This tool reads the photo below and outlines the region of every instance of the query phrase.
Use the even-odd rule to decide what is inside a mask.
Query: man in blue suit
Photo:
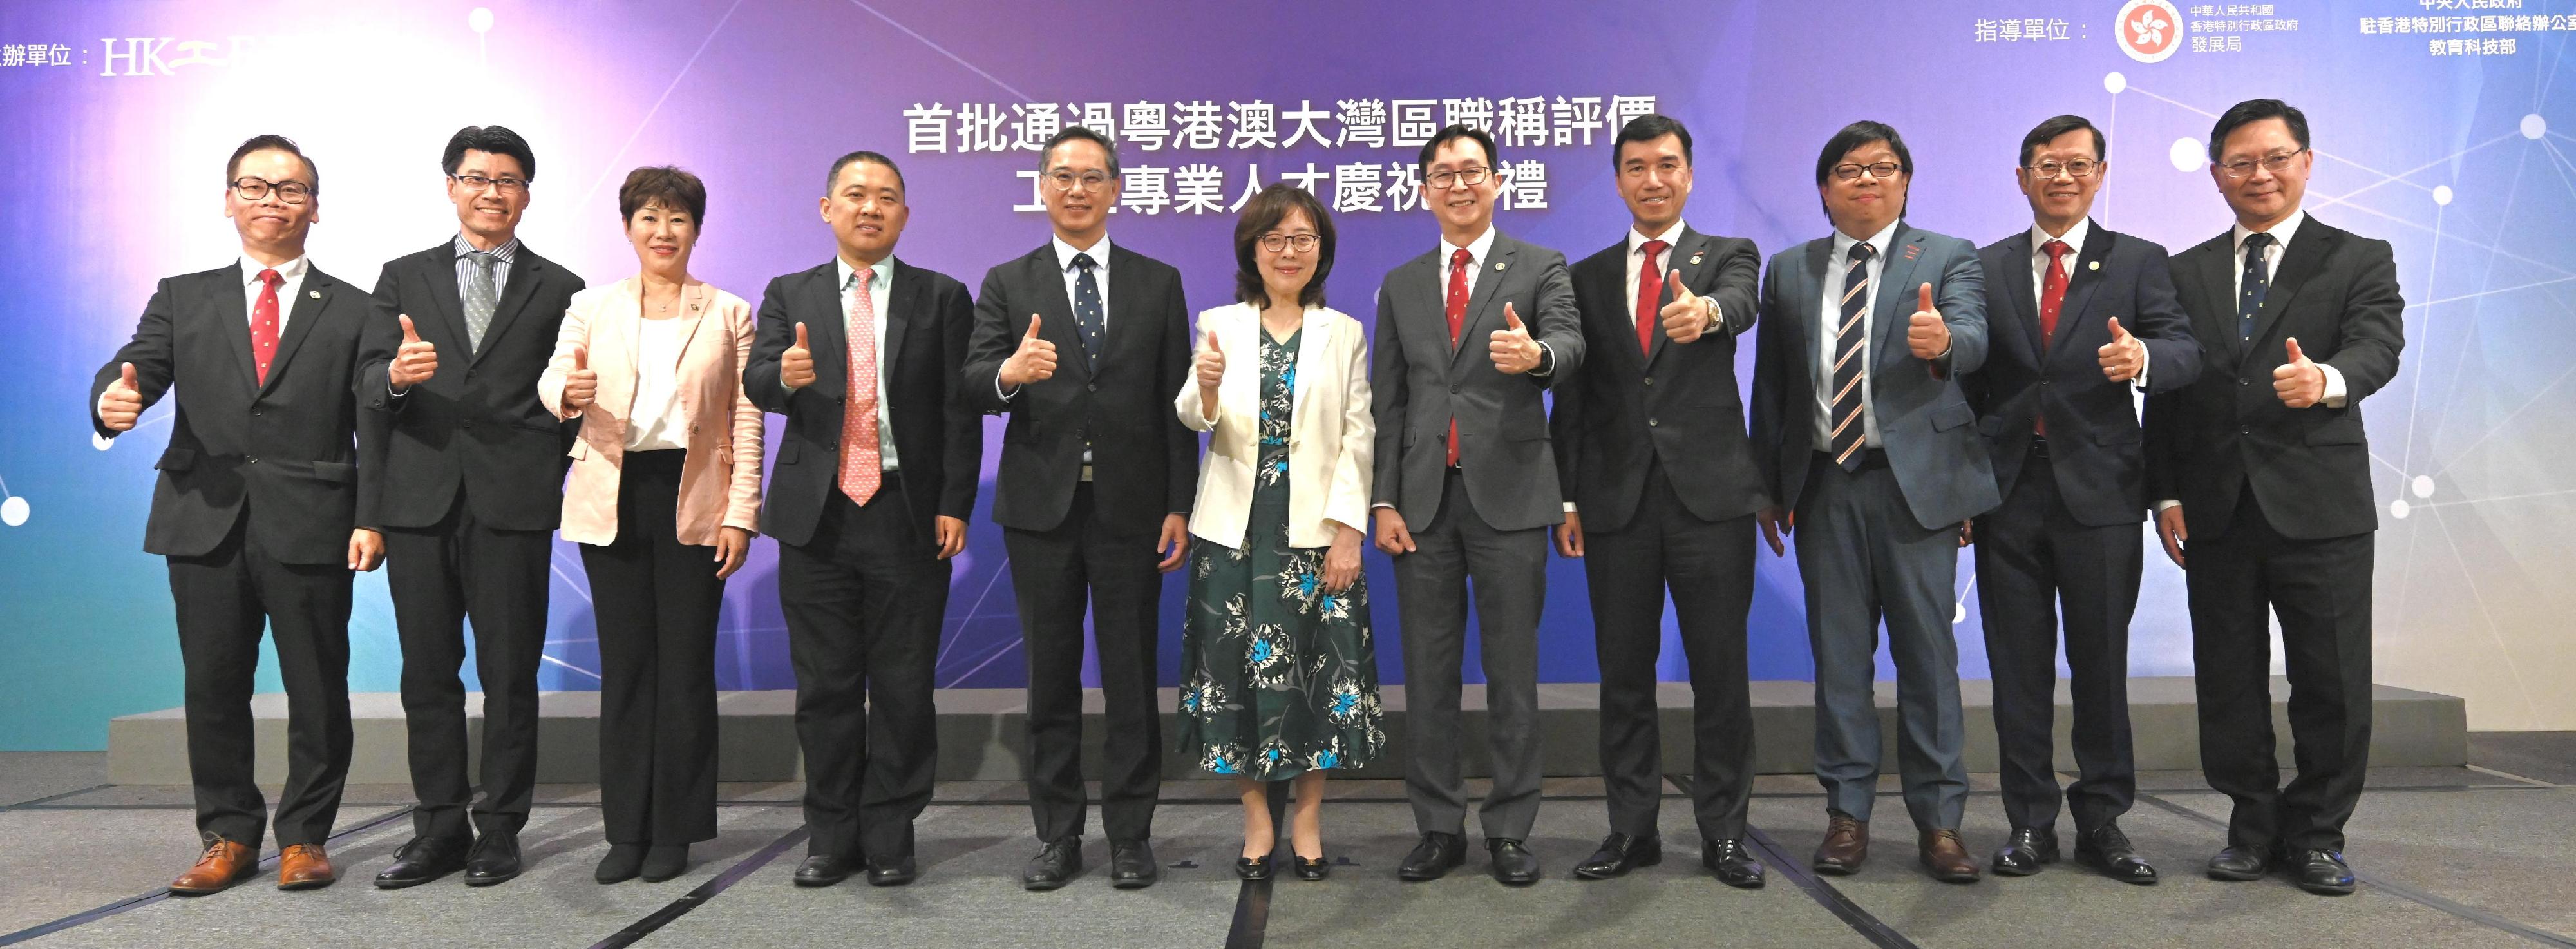
[[[1973,244],[1910,226],[1902,220],[1913,166],[1903,139],[1886,124],[1864,120],[1843,128],[1822,148],[1815,171],[1820,198],[1835,231],[1773,256],[1762,281],[1751,425],[1757,465],[1776,505],[1757,516],[1776,555],[1793,527],[1816,671],[1816,772],[1828,798],[1829,832],[1811,862],[1821,873],[1850,874],[1865,860],[1881,748],[1873,687],[1876,631],[1883,614],[1897,671],[1903,797],[1919,832],[1920,859],[1939,880],[1973,883],[1980,873],[1958,833],[1967,790],[1955,642],[1949,630],[1958,553],[1964,523],[2000,501],[1972,409],[1956,380],[1983,364],[1987,350],[1983,280]]]
[[[2104,135],[2083,117],[2061,114],[2040,123],[2022,141],[2015,177],[2033,212],[2035,225],[1980,250],[1992,344],[1983,367],[1962,377],[1995,469],[2002,506],[1974,520],[1975,560],[1993,692],[2004,803],[2012,834],[1990,864],[1999,875],[2031,875],[2060,856],[2054,823],[2062,801],[2053,766],[2052,725],[2060,604],[2073,704],[2072,746],[2081,776],[2061,794],[2076,823],[2075,859],[2124,883],[2152,884],[2158,875],[2115,824],[2134,802],[2135,778],[2126,694],[2128,628],[2137,600],[2144,550],[2140,528],[2147,510],[2136,398],[2186,387],[2198,376],[2200,354],[2169,274],[2163,246],[2097,226],[2086,215],[2107,173]]]

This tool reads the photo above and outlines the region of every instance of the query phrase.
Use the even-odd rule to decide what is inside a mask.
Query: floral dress
[[[1279,343],[1260,329],[1260,381],[1259,452],[1244,549],[1200,541],[1192,544],[1189,604],[1184,621],[1177,749],[1196,758],[1202,770],[1264,781],[1286,780],[1308,770],[1357,767],[1377,757],[1385,743],[1364,575],[1338,595],[1322,590],[1326,549],[1289,546],[1289,442],[1296,356],[1302,331]]]

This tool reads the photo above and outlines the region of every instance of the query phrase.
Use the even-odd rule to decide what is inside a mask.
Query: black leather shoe
[[[1235,872],[1240,879],[1247,881],[1271,880],[1273,872],[1273,859],[1275,855],[1265,855],[1260,857],[1238,857],[1235,863]]]
[[[1329,864],[1326,858],[1320,857],[1310,860],[1302,856],[1292,855],[1294,862],[1294,872],[1297,878],[1303,881],[1317,881],[1325,879],[1329,873]]]
[[[2045,864],[2057,862],[2060,857],[2060,849],[2053,829],[2023,827],[2013,829],[2006,843],[1994,853],[1990,862],[1994,873],[2010,876],[2027,876],[2039,872]]]
[[[873,886],[898,886],[911,883],[918,877],[914,854],[907,852],[895,856],[883,858],[871,856],[867,861],[867,882]]]
[[[1463,840],[1459,835],[1442,832],[1426,832],[1399,867],[1399,876],[1402,880],[1419,882],[1439,879],[1449,870],[1462,865],[1464,858]]]
[[[1704,840],[1702,862],[1723,884],[1742,889],[1759,889],[1765,884],[1765,867],[1737,840]]]
[[[1025,889],[1033,891],[1045,891],[1060,888],[1082,871],[1082,861],[1079,836],[1068,836],[1046,843],[1040,852],[1024,865],[1022,881]]]
[[[2309,892],[2324,895],[2349,895],[2355,890],[2355,878],[2339,852],[2324,850],[2309,850],[2304,853],[2298,868],[2298,885]]]
[[[2209,860],[2206,875],[2215,880],[2238,882],[2260,880],[2270,868],[2269,854],[2264,850],[2231,846],[2225,848]]]
[[[426,883],[463,869],[466,862],[466,854],[472,844],[471,837],[447,838],[414,837],[395,851],[395,862],[373,879],[377,888],[398,889]]]
[[[2113,879],[2137,885],[2152,885],[2158,881],[2158,874],[2155,868],[2139,854],[2126,836],[2114,823],[2079,834],[2075,849],[2076,861]]]
[[[1587,879],[1608,879],[1621,876],[1635,868],[1655,865],[1660,862],[1660,840],[1654,836],[1637,837],[1615,832],[1608,835],[1595,853],[1574,868],[1575,876]]]
[[[1491,874],[1496,881],[1510,886],[1526,886],[1538,881],[1540,874],[1539,861],[1519,840],[1507,838],[1488,838],[1487,842],[1491,858]]]
[[[486,833],[478,839],[467,856],[464,869],[464,882],[470,886],[488,886],[510,881],[522,872],[521,852],[515,833]]]
[[[1118,889],[1137,889],[1151,886],[1158,880],[1160,868],[1148,841],[1139,840],[1125,843],[1111,842],[1111,885]]]
[[[647,882],[663,882],[680,876],[687,871],[689,846],[684,844],[656,845],[649,848],[640,868],[640,877]]]
[[[849,873],[850,862],[839,856],[828,854],[812,854],[805,858],[793,873],[793,883],[800,887],[828,887],[842,882]]]
[[[613,844],[597,866],[594,876],[595,882],[604,885],[612,884],[635,878],[641,871],[648,845],[639,843]]]

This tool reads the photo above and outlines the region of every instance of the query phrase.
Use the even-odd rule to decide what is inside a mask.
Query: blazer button
[[[471,429],[474,425],[474,419],[467,418],[460,420],[459,427],[465,429]]]
[[[2239,381],[2240,386],[2245,386],[2250,385],[2250,379],[2246,378],[2240,378]]]
[[[257,464],[259,460],[256,456],[250,456],[245,460],[250,464]]]
[[[263,415],[263,411],[255,407],[251,412],[252,415],[256,417]]]
[[[1461,393],[1461,386],[1453,385],[1450,391],[1453,395]]]
[[[2250,426],[2240,425],[2239,430],[2239,434],[2250,434]]]
[[[1643,381],[1643,385],[1650,387],[1655,383],[1652,377],[1644,377]]]
[[[2045,379],[2041,379],[2039,385],[2045,386],[2049,384],[2049,380]]]
[[[1658,419],[1654,418],[1650,418],[1646,421],[1649,427],[1657,427],[1659,423]]]
[[[1096,383],[1086,383],[1086,392],[1097,392],[1097,387]]]

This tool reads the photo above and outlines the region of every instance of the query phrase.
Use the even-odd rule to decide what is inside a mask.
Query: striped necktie
[[[1865,311],[1870,297],[1868,263],[1875,250],[1867,243],[1856,243],[1850,250],[1838,320],[1833,336],[1835,358],[1832,373],[1831,426],[1828,445],[1836,464],[1848,471],[1857,471],[1865,457],[1862,448],[1866,428],[1862,418],[1867,374]]]

